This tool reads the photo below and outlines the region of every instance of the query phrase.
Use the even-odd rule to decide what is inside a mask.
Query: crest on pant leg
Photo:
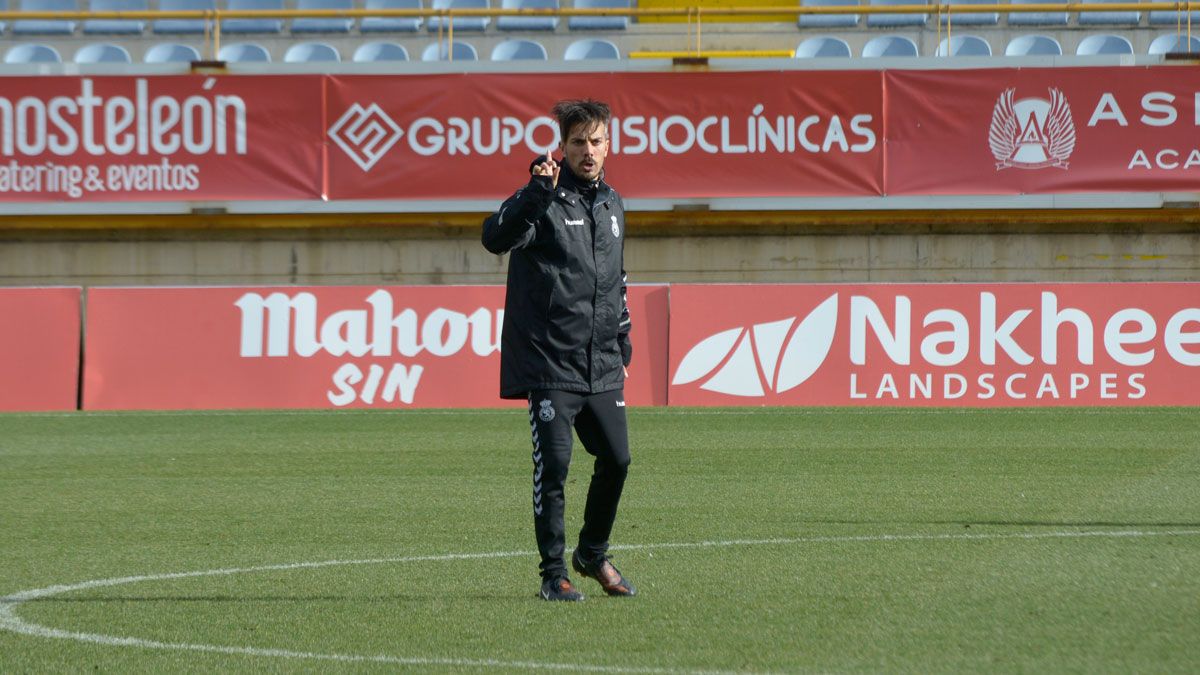
[[[541,421],[547,423],[553,420],[556,416],[556,412],[552,406],[552,402],[548,399],[539,402],[540,408],[538,414]]]

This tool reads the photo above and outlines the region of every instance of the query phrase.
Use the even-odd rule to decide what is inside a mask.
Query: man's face
[[[589,125],[582,123],[574,126],[563,141],[562,146],[564,160],[574,174],[585,181],[594,181],[599,178],[609,149],[609,140],[606,125],[601,122]]]

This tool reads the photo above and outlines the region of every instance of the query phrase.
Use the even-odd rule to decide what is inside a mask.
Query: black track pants
[[[591,559],[605,555],[630,461],[623,390],[588,395],[552,390],[538,390],[530,393],[529,401],[533,446],[533,504],[535,531],[541,559],[540,568],[544,579],[565,574],[564,489],[572,452],[572,426],[577,433],[586,451],[596,458],[584,512],[584,523],[578,538],[582,556]]]

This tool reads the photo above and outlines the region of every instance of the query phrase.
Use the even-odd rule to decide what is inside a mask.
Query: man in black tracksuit
[[[565,563],[564,488],[571,456],[573,425],[587,451],[596,457],[577,548],[572,555],[572,567],[583,576],[596,579],[609,595],[633,596],[637,591],[607,559],[608,542],[630,460],[622,385],[631,355],[623,262],[624,212],[621,197],[603,181],[603,165],[609,149],[609,108],[601,102],[584,100],[559,102],[554,109],[560,128],[563,156],[561,165],[550,156],[538,157],[531,166],[531,180],[483,222],[482,242],[493,253],[511,252],[501,346],[501,397],[528,399],[533,445],[533,509],[542,578],[541,598],[548,600],[583,600],[583,596],[570,582]]]

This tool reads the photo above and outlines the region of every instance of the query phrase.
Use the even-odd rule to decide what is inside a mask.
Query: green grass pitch
[[[641,591],[635,599],[609,599],[590,580],[576,579],[589,598],[582,604],[540,602],[532,530],[530,445],[526,412],[520,408],[501,411],[0,415],[0,672],[326,671],[381,672],[527,672],[541,668],[601,672],[771,671],[776,672],[1196,672],[1200,667],[1200,411],[1193,409],[957,411],[952,410],[630,409],[633,464],[614,536],[614,560]],[[568,546],[579,525],[591,459],[577,446],[568,489]]]

